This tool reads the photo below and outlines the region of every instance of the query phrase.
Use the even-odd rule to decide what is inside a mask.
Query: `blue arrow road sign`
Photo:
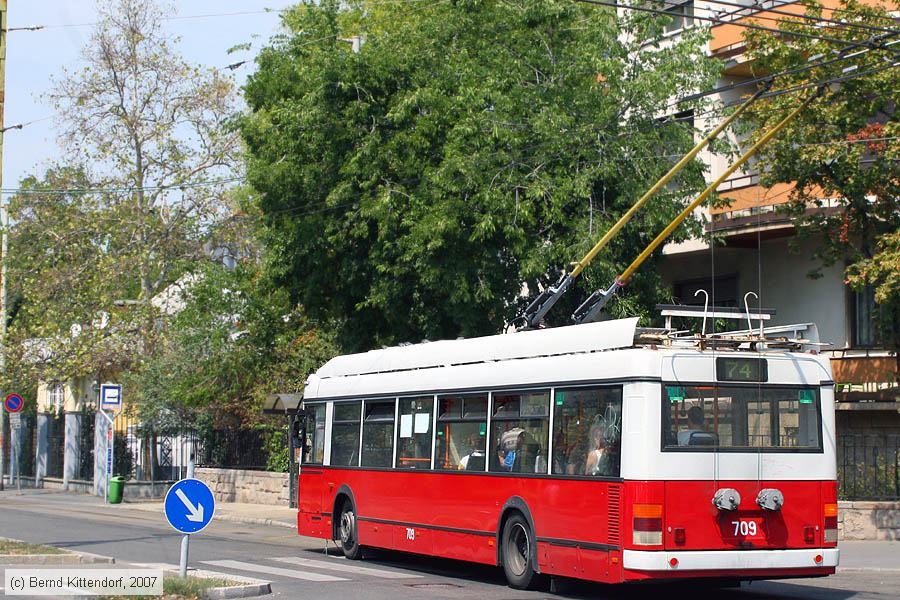
[[[215,508],[215,503],[213,495],[209,487],[203,482],[196,479],[184,479],[174,484],[167,492],[164,504],[166,518],[171,526],[179,532],[189,534],[198,532],[204,529],[212,519]]]

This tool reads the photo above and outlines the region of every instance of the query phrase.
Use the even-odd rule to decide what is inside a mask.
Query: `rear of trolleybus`
[[[749,353],[662,349],[661,383],[642,383],[642,395],[627,403],[623,435],[622,475],[625,480],[623,555],[623,577],[626,581],[675,578],[716,578],[739,580],[832,575],[838,563],[836,478],[833,383],[828,359],[817,355],[785,352]]]

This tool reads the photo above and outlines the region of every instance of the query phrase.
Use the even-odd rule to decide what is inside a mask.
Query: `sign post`
[[[166,518],[171,526],[178,531],[184,534],[181,541],[180,572],[181,577],[186,577],[190,535],[203,530],[212,519],[215,509],[214,497],[209,487],[203,482],[193,478],[194,472],[194,462],[192,458],[188,465],[187,478],[177,482],[168,491],[165,498],[164,505]]]
[[[119,410],[122,405],[122,392],[121,385],[105,383],[100,386],[100,395],[99,412],[104,417],[107,422],[107,442],[105,467],[104,500],[105,504],[109,502],[109,487],[111,479],[113,475],[114,443],[114,418],[105,411],[109,410],[112,411]]]
[[[21,492],[21,476],[20,469],[19,444],[22,435],[21,418],[20,413],[24,407],[24,400],[21,395],[14,393],[10,393],[4,398],[3,409],[10,413],[10,434],[14,427],[18,430],[15,438],[11,437],[11,442],[15,440],[15,443],[11,443],[11,464],[14,465],[16,480],[17,490]],[[4,443],[2,430],[0,432],[0,444]],[[0,420],[0,425],[2,425],[2,420]]]

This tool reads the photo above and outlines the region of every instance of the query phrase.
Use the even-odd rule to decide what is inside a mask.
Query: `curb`
[[[0,555],[0,564],[5,565],[48,565],[52,566],[88,564],[115,564],[115,558],[85,552],[62,549],[64,553],[54,554],[30,554]],[[22,540],[17,540],[9,538],[0,538],[6,541],[27,543]]]
[[[206,589],[202,597],[209,600],[224,600],[240,598],[251,598],[271,594],[271,584],[267,581],[212,571],[196,569],[190,569],[188,576],[224,579],[240,583],[241,585]],[[163,569],[164,574],[178,575],[177,571]]]
[[[85,555],[78,553],[70,554],[52,554],[30,555],[0,555],[0,564],[5,565],[59,565],[102,564],[115,564],[115,559],[111,557],[105,557],[97,555]]]
[[[236,523],[262,525],[269,526],[273,526],[292,529],[296,529],[296,524],[267,518],[243,517],[234,515],[222,514],[217,514],[213,516],[213,520],[217,520]]]

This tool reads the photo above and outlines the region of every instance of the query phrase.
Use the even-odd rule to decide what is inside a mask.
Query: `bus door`
[[[324,459],[325,425],[325,404],[317,404],[305,409],[304,425],[299,428],[301,445],[298,484],[298,528],[300,534],[316,537],[323,537],[329,528],[328,521],[323,515],[323,510],[329,512],[323,507],[324,477],[323,463]]]

